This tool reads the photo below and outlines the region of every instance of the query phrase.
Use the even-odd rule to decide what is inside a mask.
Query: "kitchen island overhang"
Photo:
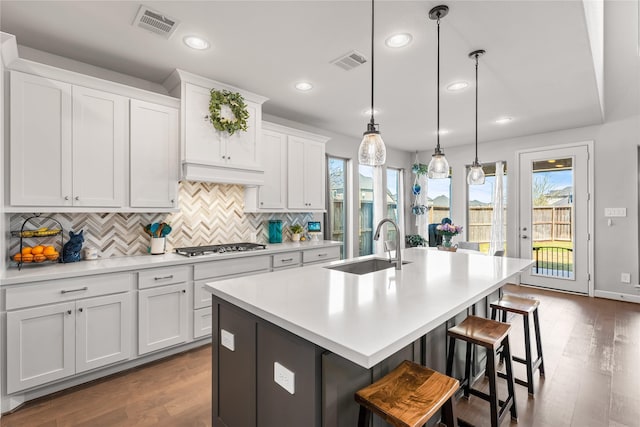
[[[487,256],[483,254],[439,251],[422,248],[403,249],[404,259],[409,262],[399,271],[392,268],[362,275],[347,273],[326,268],[328,266],[352,263],[354,259],[333,262],[320,266],[314,266],[208,283],[205,288],[215,296],[365,368],[370,368],[479,300],[492,293],[523,270],[532,265],[532,261],[514,258]]]
[[[404,259],[411,262],[398,271],[392,268],[362,275],[332,270],[325,267],[351,263],[368,257],[208,283],[205,288],[213,295],[212,317],[213,335],[212,410],[214,426],[341,426],[355,425],[358,410],[352,395],[356,390],[379,378],[404,359],[428,362],[427,366],[442,370],[445,353],[446,322],[491,294],[531,265],[532,261],[469,253],[434,251],[423,247],[403,250]]]

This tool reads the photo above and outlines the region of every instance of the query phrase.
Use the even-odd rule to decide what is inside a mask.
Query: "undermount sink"
[[[395,268],[395,263],[383,258],[374,258],[366,260],[350,263],[333,266],[325,267],[326,268],[345,272],[360,275],[366,274],[390,268]],[[410,263],[407,261],[402,261],[403,265]]]

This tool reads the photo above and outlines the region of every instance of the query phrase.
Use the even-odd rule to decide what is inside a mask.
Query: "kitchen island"
[[[238,426],[332,426],[355,425],[357,406],[353,400],[353,392],[383,375],[404,359],[420,361],[435,369],[444,370],[446,323],[490,295],[532,263],[528,260],[432,250],[425,248],[403,249],[403,259],[409,262],[400,270],[390,268],[361,275],[326,268],[361,261],[367,257],[261,275],[208,283],[205,288],[213,294],[213,425]]]

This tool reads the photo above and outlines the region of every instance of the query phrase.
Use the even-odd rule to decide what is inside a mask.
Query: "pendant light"
[[[470,185],[481,185],[485,183],[485,174],[481,165],[478,160],[478,58],[486,53],[485,50],[480,49],[472,52],[469,54],[469,58],[475,59],[475,158],[469,170],[467,178],[467,183]]]
[[[371,3],[371,111],[370,121],[367,125],[367,130],[363,134],[362,142],[360,143],[358,156],[360,164],[374,166],[380,166],[384,164],[386,160],[386,148],[382,138],[378,129],[379,125],[375,123],[374,116],[374,0]]]
[[[428,167],[428,177],[434,179],[449,178],[449,165],[441,148],[439,138],[440,140],[440,19],[446,16],[449,10],[448,6],[444,5],[440,5],[431,9],[429,13],[429,19],[437,21],[437,132],[436,136],[437,142],[436,148]]]

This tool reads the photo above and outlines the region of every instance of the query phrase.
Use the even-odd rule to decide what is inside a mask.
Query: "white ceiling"
[[[178,29],[169,40],[131,25],[142,2],[132,1],[0,1],[1,30],[15,35],[20,44],[161,84],[173,69],[179,68],[251,91],[269,98],[263,109],[266,113],[326,129],[359,139],[369,119],[363,113],[370,104],[370,63],[346,72],[329,62],[354,49],[370,57],[370,1],[144,1],[145,5],[180,21]],[[441,128],[451,131],[440,139],[444,147],[474,142],[474,62],[466,55],[477,48],[488,51],[480,60],[479,142],[602,123],[599,99],[582,1],[376,1],[375,82],[376,118],[387,146],[410,151],[432,149],[435,143],[436,115],[436,23],[428,18],[428,11],[437,4],[447,4],[451,10],[441,23]],[[392,50],[383,45],[385,37],[399,31],[412,33],[414,41],[407,48]],[[211,49],[199,52],[187,48],[181,40],[188,34],[202,35],[212,43]],[[463,92],[451,93],[443,89],[448,83],[462,79],[473,84]],[[309,80],[316,86],[309,93],[300,93],[292,87],[299,80]],[[493,121],[504,114],[515,118],[509,125],[496,125]]]

